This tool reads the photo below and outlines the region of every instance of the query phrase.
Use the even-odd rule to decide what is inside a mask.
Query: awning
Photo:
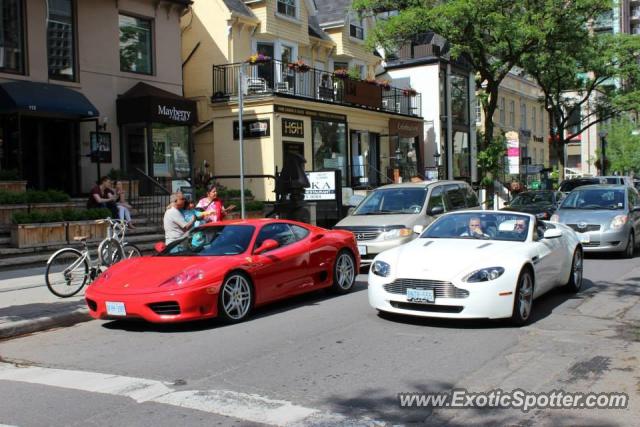
[[[196,102],[185,98],[181,96],[142,82],[139,82],[116,100],[117,109],[117,120],[119,125],[144,122],[186,125],[193,125],[197,124],[197,109]]]
[[[0,84],[0,113],[13,113],[17,112],[30,114],[79,119],[97,117],[99,113],[96,107],[80,92],[60,85],[27,81],[17,81]]]

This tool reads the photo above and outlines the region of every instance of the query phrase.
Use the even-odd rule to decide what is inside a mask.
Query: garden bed
[[[87,241],[94,242],[103,240],[107,236],[108,224],[107,222],[99,224],[94,220],[87,220],[83,221],[71,221],[67,222],[67,231],[66,231],[68,243],[74,243],[74,236],[88,236]]]
[[[5,191],[9,192],[22,193],[26,192],[27,181],[17,180],[13,181],[0,181],[0,191]]]
[[[11,240],[12,246],[19,248],[25,248],[64,244],[67,243],[67,224],[64,222],[56,222],[52,223],[18,224],[14,224],[11,229]]]

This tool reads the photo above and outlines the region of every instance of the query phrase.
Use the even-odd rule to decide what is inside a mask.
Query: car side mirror
[[[271,239],[266,239],[258,248],[254,250],[254,254],[260,254],[277,248],[281,245],[275,240]]]
[[[430,208],[428,212],[428,215],[432,216],[439,215],[443,213],[444,213],[444,208],[441,206],[437,206]]]
[[[156,253],[160,253],[164,251],[166,249],[167,245],[163,242],[157,242],[154,246],[154,251],[155,249]]]
[[[413,227],[413,233],[417,234],[419,235],[420,233],[421,235],[424,230],[424,226],[420,225],[416,225],[414,226]]]
[[[561,230],[557,229],[547,229],[546,231],[545,229],[544,236],[542,236],[546,239],[550,239],[562,237],[563,233]]]

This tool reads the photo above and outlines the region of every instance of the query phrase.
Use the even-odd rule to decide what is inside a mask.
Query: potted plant
[[[14,169],[9,170],[0,170],[0,191],[25,192],[26,190],[27,181],[21,180],[18,171]]]
[[[261,53],[257,53],[250,56],[247,61],[250,64],[260,64],[265,63],[271,61],[272,58],[268,56]]]
[[[336,78],[345,79],[349,77],[348,70],[344,69],[337,69],[334,71],[334,75]]]

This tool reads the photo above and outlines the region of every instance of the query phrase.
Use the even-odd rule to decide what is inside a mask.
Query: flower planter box
[[[38,212],[42,213],[55,212],[59,212],[65,209],[70,209],[78,207],[74,202],[63,202],[61,203],[35,203],[29,205],[29,212]]]
[[[66,230],[67,226],[65,222],[57,222],[55,223],[29,224],[23,224],[13,225],[11,229],[11,240],[12,246],[20,248],[26,248],[53,245],[67,244],[67,237]]]
[[[67,222],[66,240],[70,243],[74,243],[74,236],[88,236],[87,241],[92,242],[103,240],[107,235],[108,223],[97,224],[95,220],[86,220],[82,221],[71,221]]]
[[[13,214],[18,213],[28,213],[28,205],[24,204],[20,204],[18,205],[0,205],[0,230],[7,230],[11,227],[12,223],[12,218]]]
[[[27,181],[21,181],[15,180],[17,181],[0,181],[0,191],[18,192],[21,193],[26,192]]]
[[[122,182],[121,180],[123,190],[125,194],[125,197],[127,200],[131,198],[138,198],[139,194],[139,180],[123,180]]]

